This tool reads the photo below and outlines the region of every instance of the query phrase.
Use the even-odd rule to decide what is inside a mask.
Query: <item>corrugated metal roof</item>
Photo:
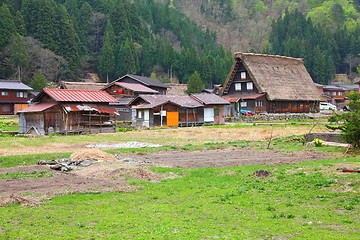
[[[141,84],[129,83],[121,82],[117,82],[114,84],[124,88],[137,92],[146,93],[160,93],[157,91],[152,89]]]
[[[55,102],[40,102],[42,103],[38,103],[27,108],[23,109],[19,111],[18,112],[18,113],[22,113],[37,112],[41,112],[54,106],[58,104]]]
[[[201,107],[204,105],[187,95],[140,95],[140,97],[150,104],[155,105],[161,105],[167,102],[170,102],[181,107],[190,108],[196,108]]]
[[[66,111],[69,112],[73,112],[90,111],[94,111],[100,113],[104,113],[114,115],[118,115],[117,111],[116,111],[115,107],[109,106],[90,105],[80,104],[64,104],[63,106]]]
[[[0,78],[0,89],[15,90],[33,90],[32,88],[26,85],[19,81],[13,80],[1,80]]]
[[[214,94],[210,94],[204,93],[202,94],[191,94],[190,96],[194,98],[195,98],[195,100],[199,101],[205,105],[226,105],[230,103],[226,100]]]
[[[63,89],[45,88],[43,91],[56,101],[61,102],[91,102],[95,103],[100,102],[117,102],[117,100],[106,92],[105,91],[89,90],[73,90]]]

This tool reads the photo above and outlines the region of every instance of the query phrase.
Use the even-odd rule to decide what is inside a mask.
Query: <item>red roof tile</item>
[[[61,102],[92,102],[96,103],[101,102],[117,102],[117,100],[106,92],[105,91],[91,90],[75,90],[61,89],[49,88],[45,88],[44,91],[47,94],[56,101]]]
[[[63,107],[64,107],[66,111],[71,112],[91,111],[95,111],[96,112],[109,114],[114,115],[118,115],[117,111],[116,111],[115,107],[108,106],[104,106],[94,105],[95,104],[90,105],[64,104]]]
[[[240,97],[237,97],[225,95],[221,97],[223,98],[227,101],[231,103],[235,103],[239,101],[240,99]]]

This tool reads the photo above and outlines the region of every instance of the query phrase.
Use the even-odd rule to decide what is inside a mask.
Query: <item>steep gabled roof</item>
[[[107,83],[103,83],[85,82],[71,82],[61,81],[60,83],[60,87],[61,89],[65,89],[72,90],[70,89],[81,90],[100,90],[107,85],[105,84]]]
[[[19,81],[15,80],[1,80],[0,78],[0,89],[13,90],[33,90],[32,88],[26,85]]]
[[[166,88],[168,87],[161,82],[157,80],[147,77],[130,74],[126,74],[128,75],[123,76],[113,82],[118,82],[127,77],[129,77],[141,83],[146,86],[153,87],[157,87]]]
[[[201,94],[191,94],[190,96],[196,100],[204,105],[226,105],[230,103],[226,100],[214,94],[203,93]]]
[[[60,102],[85,102],[100,103],[104,103],[117,102],[117,101],[114,97],[110,96],[107,92],[103,91],[91,90],[74,90],[62,89],[48,88],[44,88],[42,92],[35,98],[34,97],[33,102],[39,101],[44,95],[47,95],[55,101]]]
[[[262,93],[267,93],[267,97],[269,101],[280,100],[288,100],[292,101],[299,100],[318,101],[320,100],[320,96],[312,79],[305,67],[302,59],[273,55],[247,53],[235,53],[235,62],[224,85],[226,86],[233,81],[234,73],[242,62],[258,89]],[[219,95],[224,95],[225,87]]]

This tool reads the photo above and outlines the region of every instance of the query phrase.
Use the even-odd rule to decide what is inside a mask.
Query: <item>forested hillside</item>
[[[127,73],[149,76],[156,76],[164,81],[177,80],[184,84],[196,70],[207,87],[223,82],[232,64],[232,53],[236,51],[270,53],[304,58],[305,65],[316,82],[327,83],[332,80],[335,73],[346,73],[354,75],[359,62],[360,44],[360,0],[236,0],[109,0],[0,0],[0,78],[18,78],[27,84],[33,80],[37,83],[64,80],[78,81],[89,72],[99,74],[102,81],[110,81]]]
[[[164,2],[172,3],[194,21],[200,27],[204,29],[208,28],[217,33],[217,41],[230,51],[259,52],[284,55],[304,58],[305,65],[315,81],[322,83],[328,83],[333,77],[335,73],[346,73],[352,75],[356,74],[356,67],[359,63],[360,43],[360,0],[252,0],[199,0],[195,1],[189,0],[178,1],[174,0],[158,0]]]
[[[35,76],[43,75],[47,80],[56,82],[63,79],[68,80],[78,80],[88,72],[99,73],[103,81],[110,81],[127,73],[131,73],[148,76],[152,73],[165,80],[169,78],[176,78],[181,82],[186,82],[189,76],[198,70],[202,79],[206,81],[207,85],[222,82],[228,72],[232,62],[231,53],[224,50],[222,46],[216,44],[215,34],[208,31],[202,31],[182,13],[168,4],[157,3],[151,0],[138,0],[133,3],[125,0],[0,0],[0,47],[1,55],[0,78],[19,78],[25,82],[29,82]]]

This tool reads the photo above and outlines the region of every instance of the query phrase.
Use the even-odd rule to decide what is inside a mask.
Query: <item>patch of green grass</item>
[[[33,178],[42,178],[51,177],[54,175],[50,172],[45,171],[47,170],[42,170],[40,171],[34,171],[28,172],[24,171],[20,172],[9,172],[1,173],[0,175],[0,179],[14,179]]]
[[[0,131],[4,132],[11,131],[18,131],[19,127],[17,122],[12,120],[4,121],[5,120],[0,120]]]
[[[98,194],[83,194],[79,193],[56,197],[37,207],[22,207],[18,205],[10,205],[0,208],[0,223],[1,229],[0,238],[9,239],[123,239],[290,239],[358,239],[360,224],[360,199],[358,195],[360,175],[339,173],[336,169],[336,164],[347,163],[359,164],[358,158],[348,158],[272,166],[259,165],[238,167],[189,169],[173,168],[150,168],[157,173],[173,172],[183,178],[168,179],[159,183],[140,182],[144,187],[136,192],[114,192]],[[264,178],[253,177],[253,172],[260,169],[270,171],[272,176]],[[342,191],[343,186],[353,183],[351,191]]]
[[[5,156],[0,156],[0,168],[7,168],[17,166],[23,166],[37,164],[38,161],[42,159],[45,160],[54,160],[62,158],[67,158],[72,154],[70,153],[51,153],[47,154],[33,154],[25,155]]]

